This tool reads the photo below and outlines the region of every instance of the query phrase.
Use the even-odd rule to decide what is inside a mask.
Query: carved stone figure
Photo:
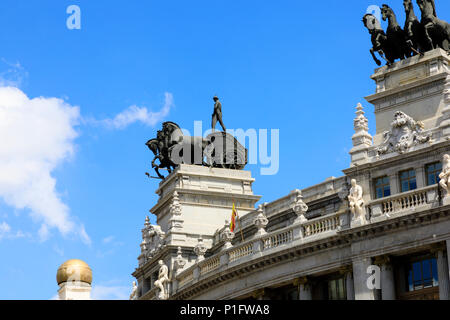
[[[443,188],[445,192],[445,196],[449,196],[450,194],[450,156],[446,153],[443,158],[442,172],[441,172],[439,176],[440,180],[439,185]]]
[[[141,249],[143,254],[145,258],[149,259],[163,247],[165,243],[165,232],[163,232],[160,226],[156,225],[151,225],[148,218],[146,218],[146,222],[145,227],[143,230],[143,241],[141,245]]]
[[[407,42],[407,36],[403,29],[399,25],[395,14],[393,10],[388,5],[384,4],[381,9],[382,17],[383,21],[388,20],[388,26],[386,32],[388,47],[386,54],[389,61],[393,62],[397,59],[402,59],[407,58],[412,56],[412,52],[410,47]]]
[[[169,282],[168,272],[168,268],[161,259],[158,263],[160,267],[158,276],[158,280],[154,282],[155,288],[156,286],[159,290],[158,294],[157,296],[159,300],[166,300],[169,298],[168,295],[167,285]]]
[[[222,127],[224,132],[226,131],[226,129],[223,123],[222,118],[222,105],[217,96],[214,96],[213,99],[215,103],[214,107],[214,111],[212,115],[212,130],[214,133],[217,121],[219,121],[219,122]]]
[[[397,152],[402,154],[408,151],[413,146],[425,143],[431,141],[431,133],[424,132],[424,124],[416,121],[401,111],[397,111],[394,116],[394,120],[391,124],[391,130],[384,133],[384,141],[377,150],[377,155],[385,154],[391,152]]]
[[[133,286],[132,291],[130,295],[130,300],[137,300],[137,296],[138,288],[136,284],[136,281],[133,281],[132,286]]]
[[[436,13],[435,2],[434,0],[417,0],[417,3],[422,13],[422,17],[421,22],[425,30],[425,39],[429,47],[433,49],[437,48],[441,48],[449,52],[450,50],[450,24],[445,21],[438,18]]]
[[[363,225],[366,221],[364,211],[364,209],[363,190],[361,186],[357,185],[356,179],[352,179],[351,182],[352,187],[351,187],[348,198],[349,202],[349,206],[352,214],[352,220],[355,221],[360,221]]]

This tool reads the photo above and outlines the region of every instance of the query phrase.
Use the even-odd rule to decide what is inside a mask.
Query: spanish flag
[[[237,211],[235,207],[235,205],[233,202],[232,215],[231,219],[230,228],[231,232],[234,232],[236,225]]]

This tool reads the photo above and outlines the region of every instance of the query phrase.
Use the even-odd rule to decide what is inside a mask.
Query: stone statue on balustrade
[[[136,281],[133,281],[132,285],[133,285],[132,291],[130,295],[130,300],[137,300],[137,296],[138,288],[136,284]]]
[[[167,286],[169,282],[168,272],[168,268],[161,259],[159,262],[160,268],[158,278],[158,280],[154,282],[155,287],[159,289],[159,292],[157,296],[158,300],[166,300],[169,298],[168,295],[168,290]]]
[[[442,172],[441,172],[439,176],[440,180],[439,185],[443,188],[445,192],[445,196],[443,197],[446,197],[450,195],[450,156],[446,153],[443,158]]]
[[[361,225],[366,223],[365,213],[364,212],[364,208],[363,191],[362,187],[358,185],[355,179],[352,179],[351,182],[352,188],[351,186],[350,192],[348,197],[350,209],[352,214],[352,222],[359,222]]]

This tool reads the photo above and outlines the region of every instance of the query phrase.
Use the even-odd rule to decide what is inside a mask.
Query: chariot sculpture
[[[170,174],[179,164],[187,164],[229,169],[242,170],[247,163],[248,155],[247,149],[240,144],[233,136],[225,132],[216,131],[210,134],[206,138],[200,137],[192,137],[184,135],[180,127],[173,122],[164,122],[161,129],[157,133],[157,137],[148,141],[146,144],[155,156],[152,162],[152,167],[155,171],[159,179],[165,179],[165,175],[161,174],[160,170],[165,170]],[[150,173],[146,174],[150,177]]]
[[[433,49],[440,48],[446,51],[450,54],[450,24],[445,21],[438,18],[436,13],[435,0],[416,0],[418,6],[421,12],[421,20],[419,21],[415,14],[414,9],[413,0],[404,0],[403,3],[405,9],[406,17],[404,28],[400,27],[396,16],[393,10],[388,5],[384,4],[381,9],[382,16],[384,21],[388,20],[388,26],[386,32],[383,29],[380,22],[374,15],[369,13],[364,16],[362,21],[369,32],[371,36],[372,47],[369,51],[377,65],[381,65],[381,61],[377,58],[376,53],[385,60],[388,66],[392,65],[397,59],[401,60],[418,54],[422,55],[426,52]]]

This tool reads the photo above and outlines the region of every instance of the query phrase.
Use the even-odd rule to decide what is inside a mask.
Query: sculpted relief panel
[[[408,151],[411,147],[429,142],[431,141],[431,132],[424,132],[424,126],[422,122],[416,121],[411,117],[400,111],[397,111],[394,116],[394,120],[391,124],[391,130],[383,133],[384,141],[376,150],[377,152],[377,156],[394,152],[402,154]]]

